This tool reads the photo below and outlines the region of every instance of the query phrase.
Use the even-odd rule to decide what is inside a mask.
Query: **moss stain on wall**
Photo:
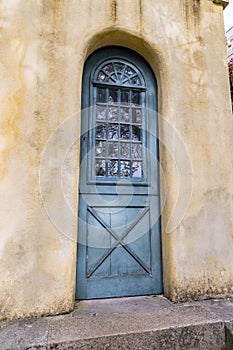
[[[140,26],[140,33],[142,36],[142,34],[144,28],[143,17],[143,6],[142,1],[144,0],[139,0],[139,14],[140,22],[139,20]]]
[[[112,0],[111,5],[111,14],[114,24],[116,24],[118,15],[118,7],[117,0]]]

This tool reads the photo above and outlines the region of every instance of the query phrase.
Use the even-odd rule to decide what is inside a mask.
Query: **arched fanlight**
[[[124,86],[145,87],[145,83],[144,79],[142,75],[136,67],[127,61],[113,59],[108,61],[101,64],[96,70],[94,76],[93,82],[113,85]]]

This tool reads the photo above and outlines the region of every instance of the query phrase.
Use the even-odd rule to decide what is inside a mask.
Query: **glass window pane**
[[[102,82],[108,81],[108,76],[102,71],[100,71],[97,77],[98,82],[99,81],[104,81]]]
[[[104,88],[97,88],[97,102],[104,103],[106,103],[106,89]]]
[[[116,160],[110,160],[108,163],[108,176],[118,176],[118,161]]]
[[[114,63],[115,69],[117,73],[117,80],[120,81],[121,81],[122,77],[122,75],[125,65],[120,63]]]
[[[124,158],[130,158],[130,143],[126,142],[121,142],[120,145],[120,156]]]
[[[130,76],[134,74],[135,73],[128,65],[125,69],[125,74],[128,76]]]
[[[132,177],[142,177],[142,162],[133,162],[132,165]]]
[[[142,121],[142,113],[141,109],[138,109],[132,108],[132,119],[133,123],[141,123]]]
[[[131,84],[134,85],[140,86],[141,85],[140,80],[138,76],[134,77],[131,79]]]
[[[127,91],[121,91],[121,104],[128,104],[129,102],[129,92]]]
[[[105,65],[102,70],[107,74],[109,75],[114,72],[113,67],[111,63],[106,65]]]
[[[103,160],[96,160],[96,176],[105,176],[106,174],[106,170],[105,161]]]
[[[105,107],[103,107],[97,106],[97,117],[96,115],[97,120],[105,120],[106,118],[107,111]]]
[[[121,138],[124,139],[130,139],[130,126],[125,124],[121,124],[120,135],[121,133]]]
[[[96,156],[99,157],[105,157],[106,155],[106,142],[104,141],[96,141]]]
[[[142,159],[142,144],[138,144],[132,143],[132,158],[135,159]]]
[[[116,107],[109,107],[108,118],[110,121],[118,121],[118,108]]]
[[[96,139],[106,139],[106,125],[104,124],[97,124],[96,131]]]
[[[129,84],[130,86],[130,80],[126,75],[125,77],[124,75],[123,80],[124,85],[128,86]]]
[[[120,109],[120,113],[121,121],[124,122],[129,122],[130,120],[130,115],[129,108],[122,108]]]
[[[137,141],[141,141],[141,129],[137,126],[132,126],[132,140]]]
[[[132,94],[132,104],[135,105],[139,105],[140,103],[140,93],[138,92],[133,91]]]
[[[125,65],[121,63],[114,63],[115,68],[117,73],[122,73],[124,69]]]
[[[116,103],[118,100],[117,95],[118,97],[118,93],[117,90],[110,89],[109,91],[109,95],[108,102],[109,104]]]
[[[118,158],[118,142],[109,142],[108,145],[108,156],[111,157]]]
[[[118,131],[119,129],[118,124],[108,124],[108,138],[109,140],[114,139],[118,139]]]
[[[120,161],[120,177],[130,177],[130,161]]]

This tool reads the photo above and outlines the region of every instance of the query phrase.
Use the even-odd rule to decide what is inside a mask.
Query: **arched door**
[[[150,294],[158,294],[162,292],[161,243],[159,217],[160,211],[157,128],[157,92],[156,81],[152,71],[144,59],[132,51],[124,48],[116,47],[109,47],[98,50],[89,57],[85,64],[82,85],[82,122],[79,205],[76,298],[81,299]]]

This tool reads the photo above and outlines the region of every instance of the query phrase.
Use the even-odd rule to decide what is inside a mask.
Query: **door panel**
[[[111,47],[99,50],[88,59],[85,66],[83,75],[82,124],[79,211],[76,297],[80,299],[162,293],[161,243],[159,214],[160,210],[158,159],[156,99],[156,82],[152,72],[147,64],[141,57],[129,50],[122,48]]]

